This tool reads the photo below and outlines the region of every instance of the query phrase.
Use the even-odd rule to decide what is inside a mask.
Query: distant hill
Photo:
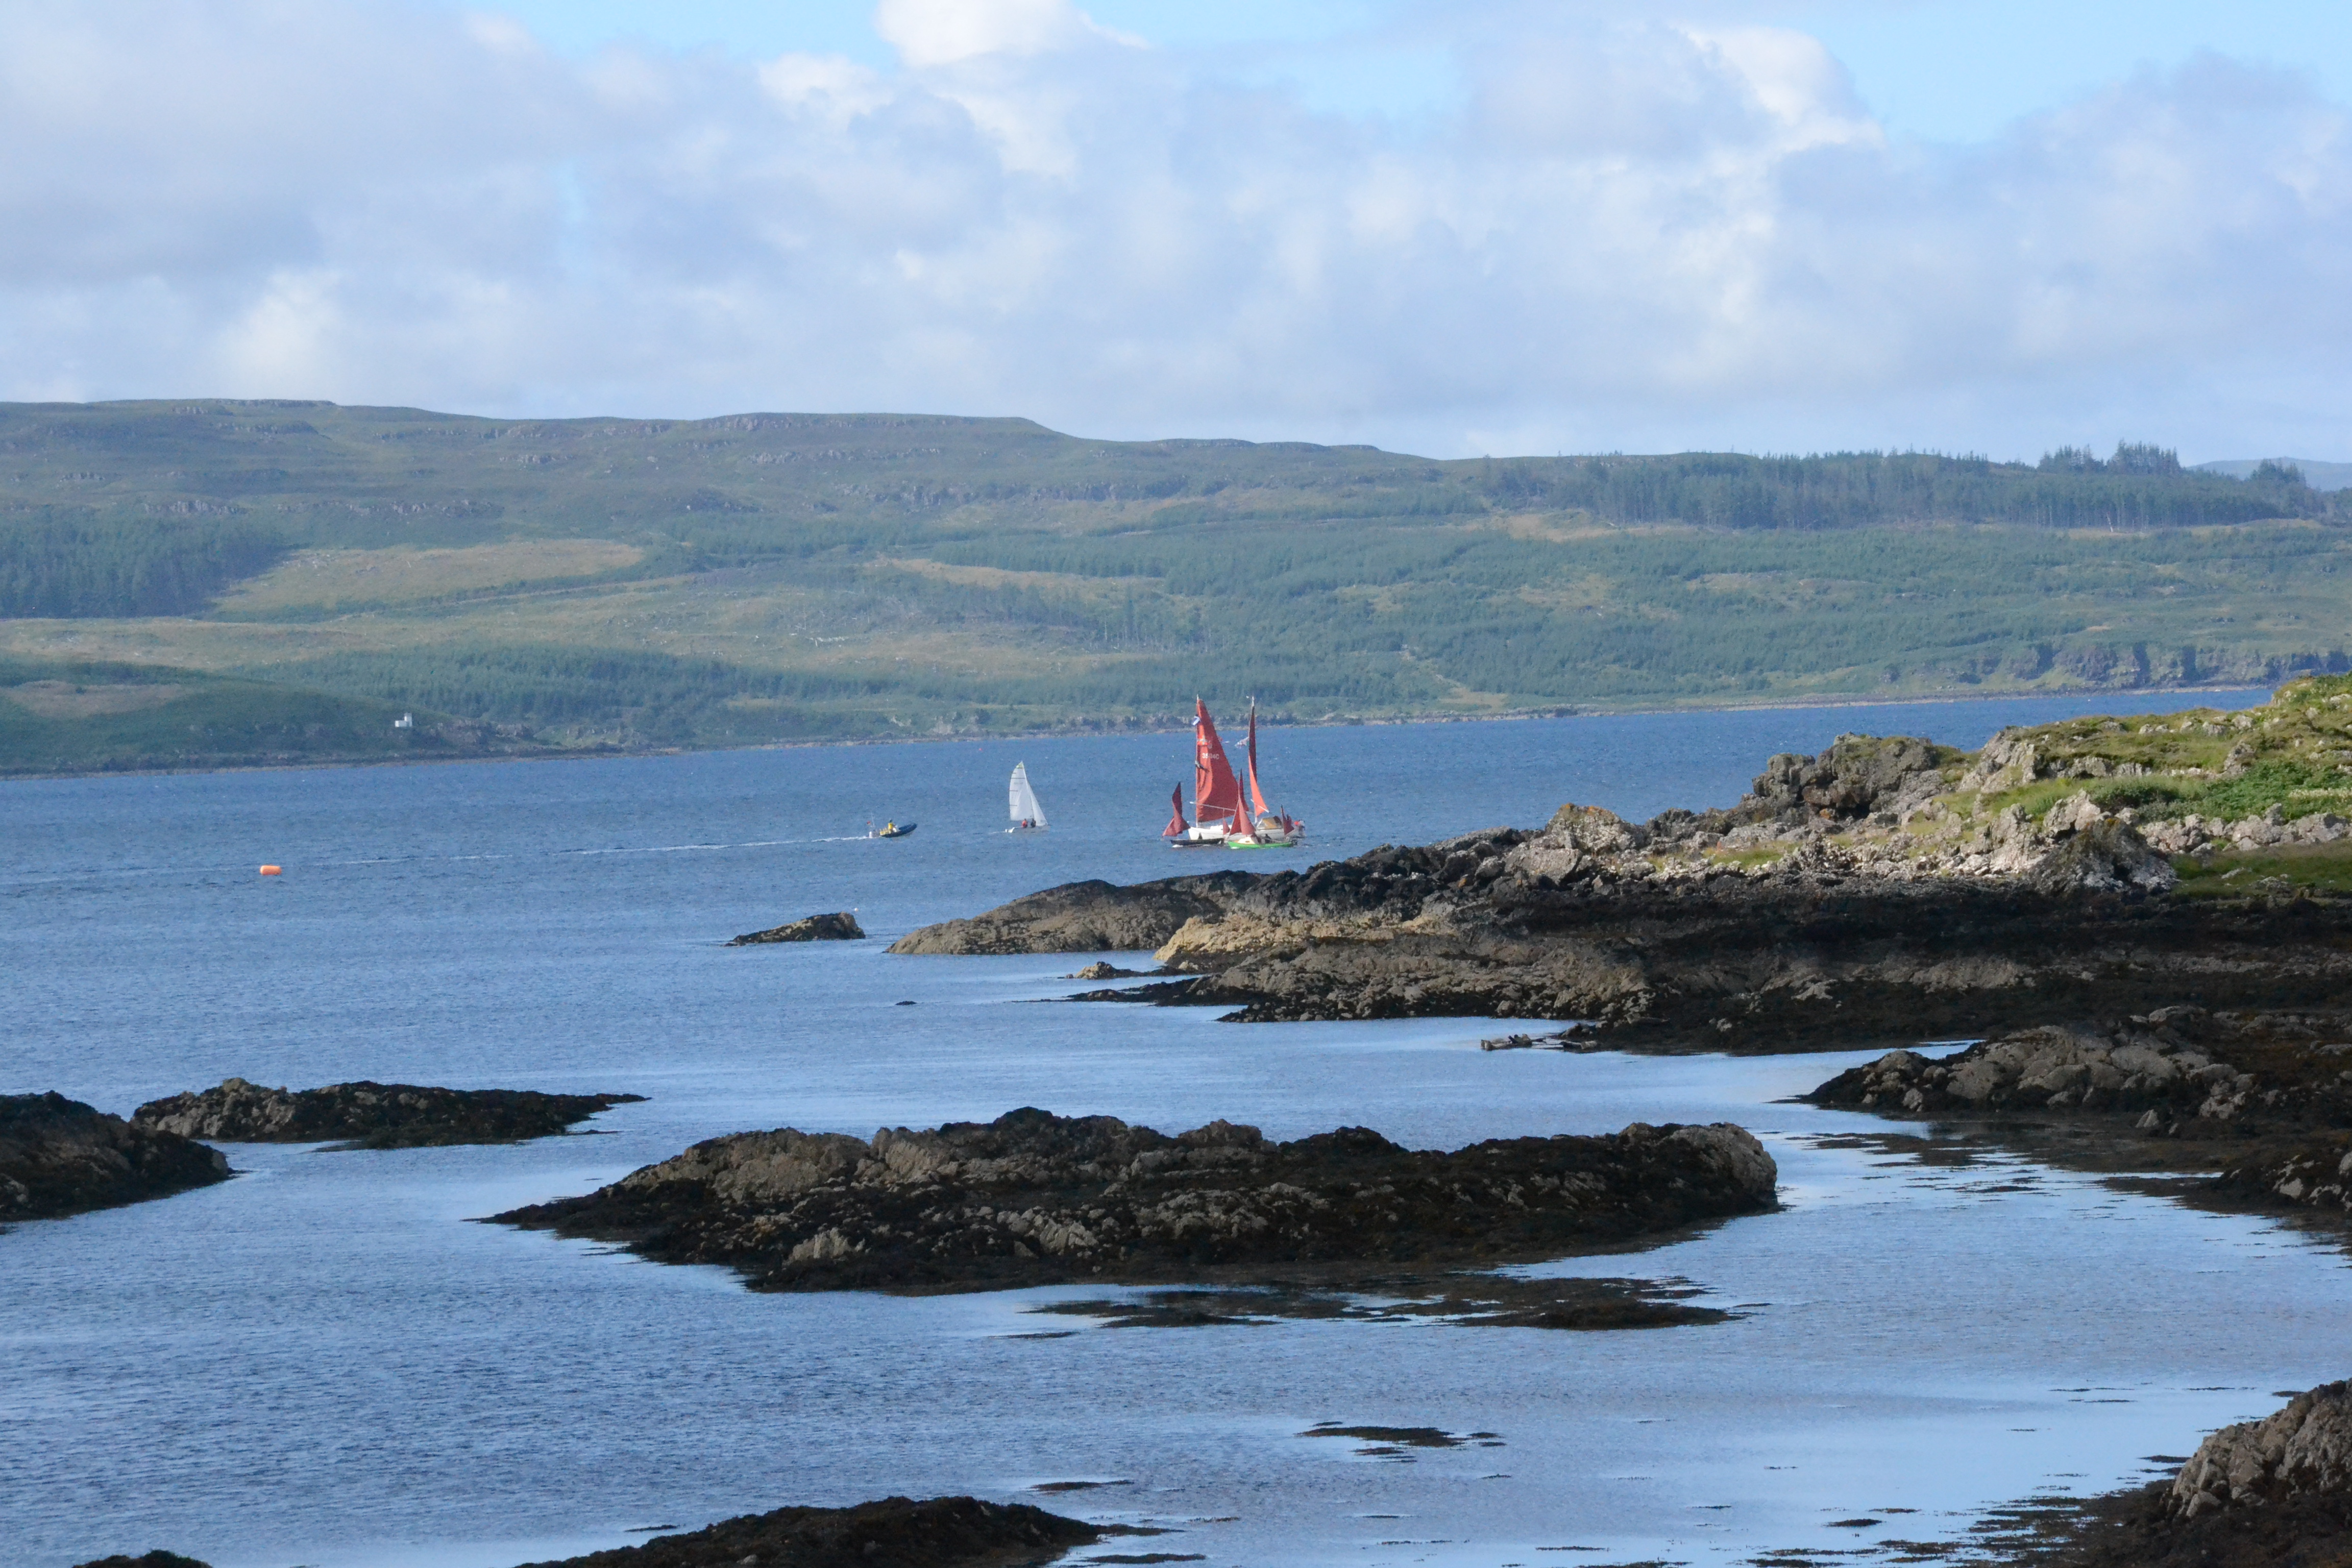
[[[510,420],[323,404],[195,401],[0,406],[0,653],[52,673],[1,675],[0,769],[40,734],[44,768],[87,768],[138,759],[431,755],[384,715],[429,714],[440,744],[483,749],[677,746],[1168,726],[1199,696],[1298,721],[2269,680],[2352,665],[2352,492],[2318,490],[2275,470],[2189,471],[2157,447],[2057,450],[2032,466],[1927,454],[1604,456],[1436,461],[1366,447],[1207,440],[1096,442],[1013,418],[759,413],[709,420]],[[159,704],[146,719],[73,714],[50,685],[62,666],[169,668],[176,704],[207,679],[251,721],[234,745],[163,743],[205,723]],[[312,715],[270,731],[266,707]]]
[[[2249,479],[2265,461],[2282,468],[2291,467],[2300,469],[2305,484],[2316,491],[2335,492],[2352,488],[2352,463],[2287,458],[2264,459],[2226,459],[2194,465],[2196,471],[2218,474],[2239,479]]]

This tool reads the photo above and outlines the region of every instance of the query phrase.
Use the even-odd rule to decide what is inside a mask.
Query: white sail
[[[1009,788],[1010,818],[1014,825],[1043,828],[1046,826],[1045,816],[1025,773],[1025,764],[1017,764],[1012,773]]]

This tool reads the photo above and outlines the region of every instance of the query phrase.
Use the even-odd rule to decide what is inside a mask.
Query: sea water
[[[1958,744],[2094,705],[2040,701],[1271,731],[1261,758],[1279,806],[1308,820],[1311,853],[1175,857],[1153,838],[1190,755],[1183,735],[772,751],[645,759],[19,783],[0,786],[0,941],[9,1003],[0,1090],[58,1089],[112,1110],[234,1075],[299,1087],[353,1079],[644,1093],[579,1136],[516,1146],[366,1152],[231,1144],[237,1179],[194,1194],[0,1234],[0,1559],[46,1568],[162,1545],[227,1568],[500,1567],[782,1505],[966,1491],[1177,1532],[1077,1553],[1175,1552],[1233,1564],[1738,1561],[1761,1550],[1955,1538],[1982,1508],[2036,1493],[2105,1489],[2289,1390],[2339,1374],[2352,1310],[2338,1253],[2263,1220],[2205,1214],[2011,1158],[1929,1164],[1871,1141],[1874,1120],[1789,1102],[1863,1055],[1672,1058],[1480,1052],[1475,1019],[1234,1026],[1210,1012],[1057,1005],[1081,956],[894,959],[880,949],[904,930],[1065,880],[1288,864],[1546,816],[1571,798],[1635,816],[1732,800],[1768,752],[1816,750],[1843,729],[1926,733]],[[1122,1330],[1031,1310],[1076,1289],[921,1298],[751,1295],[723,1269],[656,1267],[610,1248],[470,1222],[510,1206],[585,1190],[719,1132],[783,1125],[853,1132],[990,1117],[1028,1104],[1179,1130],[1222,1116],[1285,1138],[1358,1122],[1415,1147],[1661,1121],[1739,1121],[1780,1160],[1784,1206],[1654,1250],[1548,1265],[1549,1272],[1685,1279],[1739,1317],[1714,1326],[1583,1333],[1352,1321]],[[1382,1455],[1305,1432],[1323,1421],[1496,1433],[1486,1442]],[[873,941],[729,950],[730,935],[836,908],[856,910]],[[1042,836],[1002,833],[1005,774],[1024,760],[1055,826]],[[863,838],[867,817],[920,824],[911,838]]]

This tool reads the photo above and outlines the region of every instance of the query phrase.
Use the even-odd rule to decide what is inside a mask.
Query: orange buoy
[[[282,868],[278,865],[271,864],[264,864],[259,867],[259,875],[266,877],[274,877],[282,875]]]

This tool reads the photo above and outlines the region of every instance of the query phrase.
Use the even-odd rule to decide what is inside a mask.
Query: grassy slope
[[[1625,484],[1577,507],[1591,471],[1570,463],[1437,463],[1357,447],[1079,441],[1019,420],[758,415],[708,421],[491,421],[405,410],[207,403],[0,407],[0,521],[33,511],[128,528],[158,517],[224,517],[274,528],[295,552],[196,619],[0,621],[0,654],[168,665],[534,726],[551,739],[680,744],[1159,722],[1200,692],[1224,705],[1251,693],[1292,716],[1491,711],[2278,679],[2301,668],[2338,668],[2352,634],[2341,584],[2352,573],[2352,530],[2273,518],[2203,527],[2068,528],[1924,521],[1838,528],[1612,525],[1593,509],[1644,510]],[[1736,522],[1780,495],[1723,458],[1726,478],[1682,508]],[[2064,501],[2070,481],[1948,464],[1923,508],[1972,506],[1970,485],[2033,483]],[[2228,480],[2192,477],[2157,495],[2234,502]]]
[[[479,726],[449,722],[447,716],[378,701],[154,665],[29,660],[0,657],[0,776],[144,770],[188,770],[363,761],[439,760],[532,750]],[[405,712],[415,721],[410,727],[394,727]]]

